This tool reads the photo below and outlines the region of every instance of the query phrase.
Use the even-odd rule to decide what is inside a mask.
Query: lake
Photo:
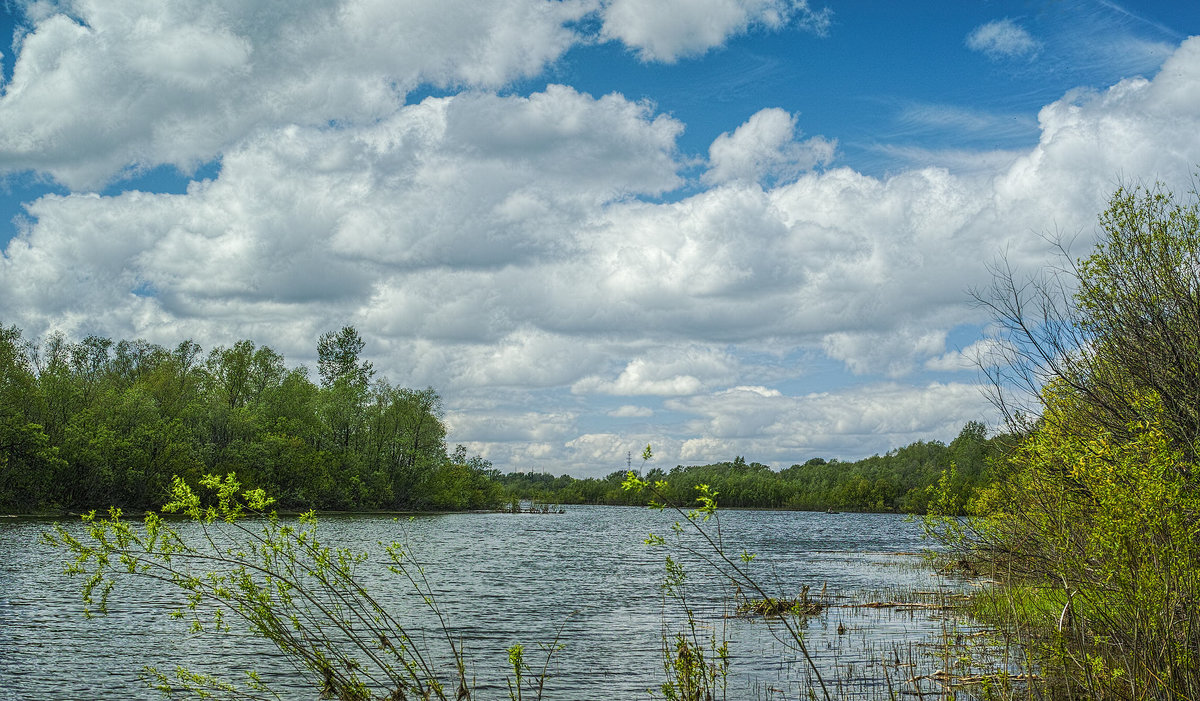
[[[661,595],[665,550],[642,543],[648,532],[667,534],[673,517],[642,508],[576,506],[561,514],[459,514],[420,516],[410,520],[364,515],[322,517],[319,531],[328,542],[378,554],[377,541],[409,540],[426,570],[441,606],[465,649],[480,699],[508,699],[504,669],[509,645],[523,642],[530,665],[540,669],[538,642],[549,643],[561,626],[563,649],[551,660],[546,699],[636,699],[662,682],[662,632],[679,623],[679,607]],[[841,697],[887,697],[886,685],[938,670],[937,641],[968,626],[956,616],[937,609],[853,606],[959,590],[963,584],[936,574],[921,562],[921,525],[898,515],[721,510],[720,530],[729,552],[757,554],[749,568],[767,589],[793,598],[806,585],[813,596],[825,592],[830,608],[808,621],[804,637],[822,675]],[[294,684],[297,674],[273,649],[256,639],[189,634],[184,624],[167,619],[166,609],[179,599],[170,590],[140,581],[114,591],[109,617],[86,620],[81,613],[77,582],[61,574],[63,553],[36,543],[53,522],[34,519],[0,519],[0,699],[160,699],[137,678],[142,665],[158,665],[168,671],[181,664],[234,678],[246,669],[257,669],[272,683]],[[730,640],[729,698],[803,698],[813,679],[811,670],[764,619],[724,618],[729,592],[701,565],[686,559],[695,605],[704,624],[725,629]],[[376,598],[412,610],[408,584],[378,566],[362,572]],[[432,631],[431,622],[416,612],[411,629]],[[292,688],[286,698],[316,698],[316,693]]]

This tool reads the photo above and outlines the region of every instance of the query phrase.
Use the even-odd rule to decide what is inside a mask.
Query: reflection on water
[[[562,515],[458,514],[394,521],[391,517],[353,516],[323,518],[320,530],[327,542],[379,553],[377,542],[408,539],[427,571],[442,608],[465,646],[481,698],[508,698],[503,672],[508,646],[524,642],[531,665],[538,668],[537,642],[550,642],[561,625],[564,648],[551,663],[548,699],[641,698],[661,681],[663,551],[642,544],[647,532],[667,533],[671,517],[645,509],[612,507],[571,507]],[[139,581],[119,584],[106,619],[83,619],[76,582],[62,576],[61,554],[36,543],[38,534],[49,527],[49,521],[2,519],[0,531],[0,699],[159,698],[137,679],[142,665],[185,665],[233,677],[250,668],[285,684],[297,675],[269,646],[251,638],[195,636],[164,616],[174,593]],[[851,601],[894,599],[898,592],[939,591],[953,586],[920,565],[920,526],[896,515],[721,511],[721,534],[729,550],[757,553],[751,569],[770,590],[794,597],[804,585],[814,594],[825,590],[834,606],[808,623],[805,638],[826,679],[862,676],[883,658],[910,655],[919,641],[932,641],[952,622],[926,609],[867,609],[836,606]],[[690,570],[702,610],[710,612],[712,624],[727,623],[731,639],[730,698],[796,698],[812,681],[810,672],[761,620],[720,619],[723,589],[694,564]],[[436,632],[402,579],[379,567],[363,570],[370,590],[411,620],[410,630]],[[867,684],[860,681],[842,685],[847,692]],[[678,615],[668,604],[667,620]]]

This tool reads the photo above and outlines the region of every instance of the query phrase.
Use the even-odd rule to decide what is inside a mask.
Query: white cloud
[[[842,391],[796,396],[749,391],[743,388],[668,402],[671,408],[698,416],[687,428],[696,437],[681,443],[678,460],[699,463],[730,459],[735,453],[754,457],[758,461],[784,466],[818,456],[858,459],[923,439],[951,440],[969,419],[994,420],[995,413],[977,385],[932,383],[917,387],[889,383],[867,385]]]
[[[586,466],[583,472],[586,476],[604,476],[614,471],[626,469],[626,459],[629,454],[638,455],[649,441],[643,436],[624,436],[612,433],[590,433],[581,435],[565,444],[565,454],[574,464]],[[655,450],[663,450],[666,446],[661,442],[655,445]]]
[[[768,108],[759,111],[731,134],[727,132],[716,138],[709,150],[709,169],[703,176],[705,183],[714,184],[738,180],[757,182],[765,178],[778,179],[790,179],[818,165],[826,165],[833,159],[837,143],[817,136],[802,142],[797,142],[796,117],[779,108]]]
[[[632,405],[624,405],[607,413],[608,416],[616,418],[647,418],[654,415],[654,411],[648,407]]]
[[[528,99],[475,95],[427,100],[366,128],[335,130],[291,127],[247,142],[228,155],[217,180],[193,184],[186,195],[48,196],[28,206],[35,223],[8,247],[4,267],[7,308],[56,315],[69,309],[83,316],[110,318],[121,308],[156,308],[156,313],[134,315],[109,328],[143,335],[139,321],[188,327],[187,335],[204,333],[195,320],[239,334],[264,322],[336,326],[338,318],[365,322],[380,335],[491,343],[522,330],[522,320],[554,305],[535,284],[542,274],[556,275],[554,264],[578,253],[580,245],[561,235],[596,215],[597,207],[631,193],[657,192],[676,185],[675,138],[681,125],[613,95],[597,99],[553,85]],[[512,142],[519,134],[538,148],[521,150]],[[551,263],[546,272],[532,276],[523,268]],[[135,290],[153,289],[153,297],[137,297]],[[511,341],[528,348],[529,338]],[[31,332],[42,325],[28,318]]]
[[[1008,18],[989,22],[974,29],[966,38],[966,44],[970,49],[983,53],[993,59],[1033,58],[1039,53],[1041,44],[1025,29]]]
[[[518,329],[492,344],[478,343],[465,344],[459,349],[453,362],[454,386],[463,388],[482,387],[512,387],[529,388],[561,386],[574,381],[589,368],[601,369],[607,360],[606,354],[596,347],[582,344],[568,337],[537,330]],[[463,309],[462,317],[471,319],[476,316]],[[470,329],[464,329],[464,334],[470,336]]]
[[[471,412],[455,411],[447,412],[446,421],[448,432],[453,436],[465,436],[469,442],[476,444],[494,442],[540,443],[552,440],[560,443],[571,435],[574,429],[577,416],[569,412],[508,412],[493,408],[485,412]]]
[[[912,102],[904,105],[899,116],[900,121],[911,126],[925,128],[932,130],[953,130],[974,135],[983,135],[1000,133],[1024,135],[1036,129],[1036,122],[1031,118],[1022,114],[998,114],[951,105],[932,103]]]
[[[408,105],[374,124],[336,129],[293,127],[261,133],[228,153],[218,179],[193,185],[185,195],[48,196],[29,205],[32,221],[0,260],[2,316],[36,334],[55,327],[162,339],[189,337],[220,344],[245,336],[288,339],[284,351],[311,354],[311,338],[343,323],[356,323],[390,361],[393,378],[441,387],[574,387],[577,392],[667,396],[695,393],[738,383],[736,360],[671,365],[662,354],[695,348],[755,347],[822,349],[854,372],[898,377],[945,352],[940,334],[958,324],[980,321],[964,292],[986,278],[985,263],[1006,249],[1018,264],[1044,261],[1046,245],[1035,233],[1050,226],[1087,233],[1119,173],[1143,173],[1184,184],[1200,150],[1196,112],[1200,43],[1188,41],[1153,80],[1127,80],[1104,92],[1072,94],[1042,110],[1040,144],[1020,155],[967,174],[929,167],[875,179],[845,168],[806,173],[768,189],[754,183],[729,182],[670,203],[639,202],[629,196],[667,191],[680,185],[679,122],[617,95],[595,98],[558,85],[522,98],[470,93]]]
[[[806,0],[610,0],[600,13],[603,21],[602,36],[619,40],[638,52],[641,59],[673,62],[683,57],[697,55],[723,44],[728,37],[742,34],[752,28],[778,29],[791,24],[822,35],[828,30],[832,14],[829,9],[813,10]]]
[[[873,147],[872,150],[884,155],[893,162],[906,164],[909,169],[944,168],[957,175],[969,175],[991,174],[1005,170],[1019,158],[1027,153],[1027,149],[995,150],[980,150],[964,148],[930,149],[912,146],[901,146],[886,144]]]
[[[780,412],[793,404],[794,398],[785,396],[780,392],[752,386],[741,386],[696,397],[668,401],[667,408],[702,415],[702,419],[693,423],[690,429],[704,437],[720,439],[762,437],[772,432],[770,428],[778,420]]]
[[[657,395],[662,396],[677,396],[694,394],[717,381],[728,381],[733,375],[734,361],[725,353],[698,347],[679,349],[664,346],[646,357],[636,358],[628,362],[617,377],[613,381],[594,375],[582,379],[572,385],[572,392],[578,394],[596,393],[623,396]]]
[[[676,0],[672,3],[641,3],[630,0],[500,0],[481,3],[468,0],[415,0],[399,3],[388,0],[299,0],[282,5],[261,0],[220,0],[202,3],[114,3],[101,0],[76,0],[68,4],[32,3],[24,4],[31,26],[20,42],[11,78],[0,93],[0,173],[30,171],[47,174],[73,190],[96,190],[122,176],[167,164],[189,173],[199,165],[222,157],[244,140],[290,126],[365,125],[390,116],[412,90],[424,85],[445,88],[496,89],[538,73],[561,57],[573,45],[598,41],[589,18],[601,17],[604,39],[624,41],[648,60],[673,60],[681,53],[700,53],[754,27],[777,29],[786,25],[823,29],[829,13],[811,11],[802,0]]]
[[[207,347],[247,337],[272,345],[296,362],[309,359],[318,334],[349,322],[361,329],[377,367],[396,382],[444,389],[455,440],[484,448],[496,461],[541,459],[555,469],[608,469],[613,457],[653,442],[665,461],[745,454],[761,460],[864,454],[944,431],[951,437],[974,405],[969,385],[876,385],[868,391],[792,397],[780,388],[806,383],[805,368],[773,364],[769,378],[747,358],[766,349],[781,356],[815,355],[858,373],[898,378],[917,367],[948,371],[959,359],[945,349],[945,330],[982,320],[964,292],[987,278],[985,264],[1004,250],[1017,266],[1039,265],[1047,259],[1041,230],[1080,231],[1083,247],[1118,176],[1160,179],[1184,192],[1200,150],[1200,38],[1183,42],[1154,79],[1129,79],[1102,91],[1074,92],[1040,110],[1038,145],[976,168],[923,167],[873,178],[846,167],[804,172],[766,184],[752,181],[779,163],[794,164],[795,127],[788,113],[767,110],[731,133],[709,165],[751,177],[711,177],[684,196],[655,202],[657,193],[678,193],[688,158],[676,146],[683,123],[620,95],[593,97],[561,85],[528,95],[500,96],[479,90],[385,110],[374,119],[340,126],[262,123],[227,147],[219,177],[190,185],[187,194],[50,195],[28,204],[29,221],[0,258],[0,318],[36,337],[51,328],[172,343],[191,336]],[[697,416],[685,426],[635,424],[648,435],[616,436],[590,422],[585,405],[590,394],[672,397],[670,408]],[[185,77],[213,58],[203,51],[172,69]],[[69,23],[57,28],[85,45],[95,32]],[[2,140],[41,139],[36,133],[3,131]],[[53,65],[24,68],[53,79]],[[762,159],[739,160],[756,143]],[[81,106],[97,97],[81,84]]]
[[[945,330],[916,327],[902,327],[884,332],[838,332],[826,335],[823,341],[823,349],[830,358],[843,361],[855,375],[881,373],[894,378],[907,374],[921,361],[944,350],[946,335]]]
[[[577,38],[565,25],[582,17],[591,7],[585,2],[381,2],[377,0],[348,0],[339,3],[297,2],[261,8],[258,1],[228,0],[212,3],[138,4],[82,0],[71,4],[69,16],[50,3],[29,6],[33,29],[24,36],[11,78],[0,101],[0,170],[41,170],[74,189],[95,189],[122,171],[171,164],[185,170],[219,156],[243,138],[288,124],[323,125],[332,120],[362,124],[386,116],[419,84],[495,87],[536,72],[562,54]]]
[[[928,359],[924,365],[926,369],[945,372],[978,371],[984,367],[992,367],[997,359],[1005,356],[1005,349],[997,339],[991,338],[985,338],[970,344],[964,348],[952,350],[940,356]]]
[[[981,148],[1003,153],[1004,148],[1025,150],[1039,136],[1036,115],[1025,112],[996,112],[946,104],[915,101],[902,101],[895,117],[895,128],[889,133],[881,136],[879,143],[872,145],[871,149],[904,161],[906,151],[919,154],[922,150],[912,143],[916,140],[928,140],[935,144],[954,144],[932,149],[925,149],[925,153],[934,157],[907,158],[919,166],[961,163],[968,166],[972,154],[979,154]],[[981,163],[994,170],[1000,169],[985,158],[980,158]]]

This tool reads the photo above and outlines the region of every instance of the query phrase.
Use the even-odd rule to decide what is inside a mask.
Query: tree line
[[[266,490],[283,509],[360,510],[398,509],[445,510],[495,508],[515,503],[644,505],[645,497],[622,489],[624,469],[600,479],[518,472],[503,475],[461,446],[448,451],[441,399],[435,390],[393,386],[362,358],[364,342],[353,326],[321,335],[317,343],[317,378],[304,366],[288,367],[282,354],[246,339],[207,351],[189,339],[169,348],[141,340],[117,340],[92,335],[73,343],[57,332],[38,342],[26,339],[19,328],[0,326],[0,511],[89,510],[114,505],[129,509],[158,508],[164,501],[175,475],[195,484],[202,475],[235,473],[244,486]],[[947,478],[961,504],[987,479],[989,462],[1000,450],[1002,439],[987,437],[983,424],[970,421],[950,444],[924,441],[858,461],[815,459],[778,471],[743,458],[707,465],[648,470],[646,479],[667,481],[672,499],[689,504],[699,483],[717,490],[723,506],[815,510],[835,509],[924,512],[939,481]]]
[[[171,349],[141,340],[113,340],[92,335],[73,343],[57,332],[39,343],[24,339],[20,328],[0,326],[0,510],[13,511],[102,508],[108,505],[142,509],[161,506],[176,475],[195,483],[203,474],[236,472],[243,484],[268,491],[282,508],[353,510],[378,509],[463,509],[493,506],[501,501],[500,487],[489,477],[490,465],[459,447],[448,453],[441,400],[436,390],[402,388],[376,376],[371,364],[361,359],[364,342],[352,326],[322,335],[318,342],[318,379],[315,383],[304,366],[288,368],[282,354],[246,339],[207,351],[189,339]]]
[[[649,482],[664,481],[667,485],[664,495],[680,505],[694,502],[697,485],[705,484],[718,493],[718,501],[723,507],[807,510],[850,510],[925,513],[931,500],[947,493],[962,508],[992,477],[990,465],[1001,456],[1012,439],[1008,436],[989,437],[983,423],[970,420],[949,445],[936,441],[919,441],[886,453],[856,461],[816,458],[776,471],[763,464],[736,457],[733,461],[696,466],[677,466],[669,470],[652,468],[641,477]],[[602,478],[579,478],[527,472],[511,472],[498,478],[511,498],[551,504],[645,505],[645,495],[621,489],[627,471],[617,470]]]

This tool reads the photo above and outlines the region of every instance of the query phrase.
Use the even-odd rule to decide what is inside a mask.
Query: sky
[[[293,0],[214,0],[203,3],[0,0],[0,320],[35,340],[55,331],[175,344],[190,337],[207,350],[248,338],[313,368],[319,334],[352,324],[366,341],[365,356],[391,383],[440,391],[451,445],[461,443],[499,468],[602,477],[651,444],[659,467],[746,458],[780,468],[815,457],[857,459],[921,440],[950,441],[970,419],[999,427],[973,359],[992,342],[988,316],[971,298],[999,259],[1030,273],[1054,262],[1056,236],[1083,256],[1096,240],[1096,217],[1117,185],[1160,183],[1186,194],[1200,162],[1200,26],[1200,3],[1055,0],[896,3],[892,0]]]

